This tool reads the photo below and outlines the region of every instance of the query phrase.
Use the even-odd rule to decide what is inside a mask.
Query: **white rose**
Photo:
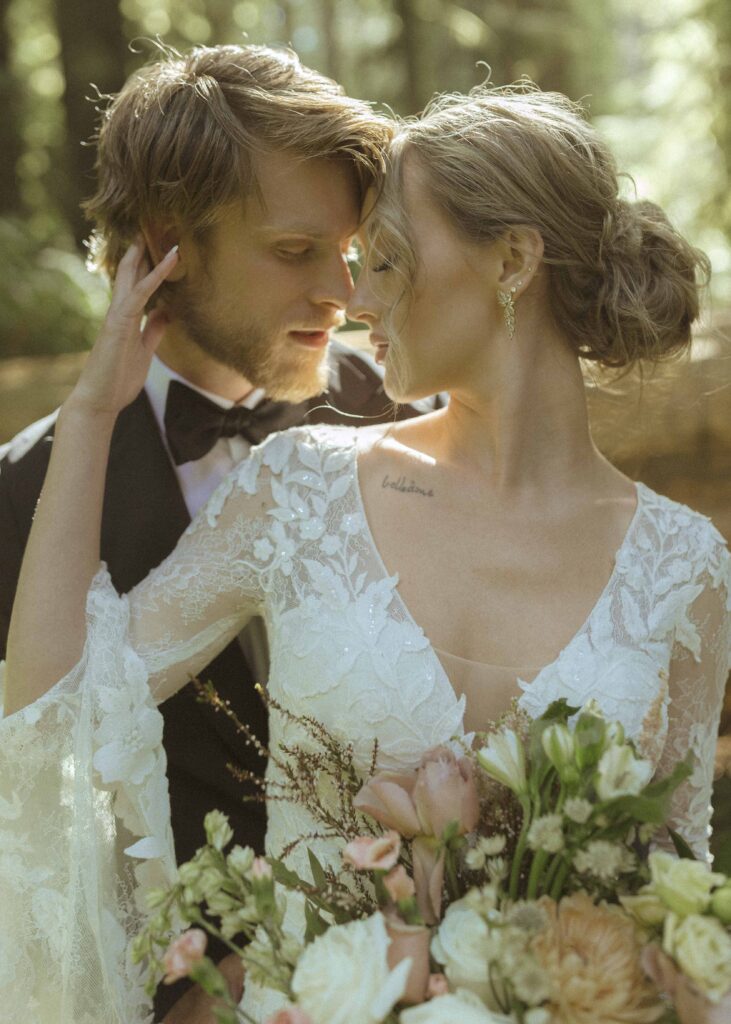
[[[510,1024],[511,1018],[491,1011],[471,992],[460,990],[459,992],[438,997],[420,1005],[408,1009],[400,1014],[400,1024],[506,1024]]]
[[[654,770],[650,761],[637,759],[629,746],[611,745],[600,758],[597,770],[596,787],[599,798],[604,801],[611,800],[622,796],[639,794],[649,782]]]
[[[712,1002],[718,1001],[731,990],[731,938],[721,923],[714,917],[693,914],[681,921],[672,914],[666,920],[663,947],[667,953],[675,959],[683,973],[693,980]]]
[[[314,1024],[377,1024],[385,1018],[404,993],[411,964],[411,958],[403,959],[393,971],[389,971],[387,960],[389,941],[382,915],[378,913],[369,918],[330,928],[306,947],[296,966],[292,980],[292,989],[299,1005],[310,1017]]]
[[[431,952],[435,959],[444,966],[444,972],[452,988],[463,988],[473,992],[491,1006],[493,999],[489,976],[489,963],[497,957],[498,944],[483,916],[463,899],[450,905],[431,943]]]
[[[670,910],[681,917],[705,912],[709,906],[712,888],[723,883],[725,876],[719,873],[711,872],[705,862],[680,859],[664,851],[653,851],[648,858],[651,872],[651,883],[647,890],[655,893]]]

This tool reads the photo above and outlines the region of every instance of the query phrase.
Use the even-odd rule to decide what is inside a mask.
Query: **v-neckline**
[[[406,620],[424,636],[430,653],[442,678],[449,687],[456,702],[465,699],[458,696],[429,636],[414,618],[399,590],[400,576],[398,572],[389,572],[374,538],[365,508],[360,484],[357,435],[352,437],[351,468],[354,490],[359,513],[363,523],[363,530],[365,537],[384,579],[394,580],[393,593]],[[635,509],[620,543],[615,553],[612,570],[603,589],[582,623],[552,661],[541,667],[531,681],[527,683],[516,677],[516,682],[520,683],[523,693],[536,687],[541,679],[588,630],[597,611],[614,585],[617,576],[620,559],[631,543],[643,510],[644,486],[640,481],[633,481],[636,498]],[[490,664],[478,662],[474,664]]]

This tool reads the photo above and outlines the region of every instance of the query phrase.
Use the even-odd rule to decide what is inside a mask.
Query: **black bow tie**
[[[220,438],[241,436],[253,445],[263,441],[270,433],[290,427],[301,421],[306,405],[272,401],[265,399],[252,410],[239,405],[225,410],[195,390],[174,379],[169,385],[164,416],[164,421],[168,445],[176,465],[198,460],[207,454]]]

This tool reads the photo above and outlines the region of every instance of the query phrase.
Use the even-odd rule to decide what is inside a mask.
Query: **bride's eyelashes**
[[[394,264],[392,260],[386,258],[379,263],[371,267],[371,271],[374,273],[381,273],[393,269]]]

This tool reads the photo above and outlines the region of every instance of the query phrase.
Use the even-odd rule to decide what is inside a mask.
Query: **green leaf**
[[[273,877],[275,881],[291,889],[311,888],[312,883],[304,880],[280,861],[272,859],[271,864]]]
[[[690,847],[683,837],[676,831],[668,827],[668,832],[673,843],[679,858],[683,859],[698,860]]]
[[[324,934],[328,929],[329,925],[311,903],[308,900],[305,904],[305,910],[306,928],[305,941],[308,943],[318,936]]]
[[[315,886],[319,889],[325,888],[327,884],[326,876],[323,868],[318,859],[312,850],[308,848],[308,856],[313,879]]]
[[[536,721],[551,724],[557,721],[561,721],[566,722],[570,717],[578,712],[580,708],[569,705],[566,698],[561,698],[552,702],[544,712]]]

